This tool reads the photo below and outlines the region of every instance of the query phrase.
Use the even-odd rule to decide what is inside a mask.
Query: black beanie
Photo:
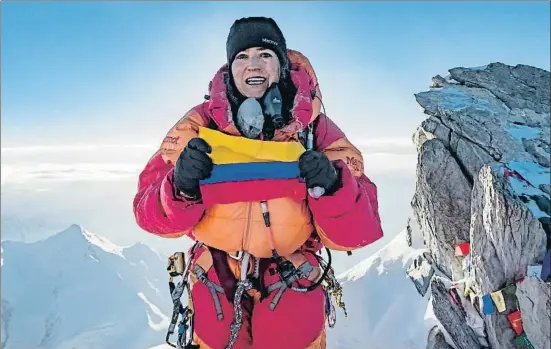
[[[228,36],[226,44],[227,62],[230,70],[233,61],[239,52],[252,47],[263,47],[273,50],[277,55],[279,59],[281,68],[281,78],[286,78],[289,67],[287,52],[286,41],[280,29],[276,23],[272,18],[260,17],[248,17],[236,20],[231,27]]]

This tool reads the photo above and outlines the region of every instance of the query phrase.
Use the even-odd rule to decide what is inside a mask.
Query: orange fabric
[[[193,233],[198,240],[208,245],[225,251],[234,253],[240,250],[244,250],[258,257],[271,257],[271,251],[268,239],[270,232],[264,222],[260,202],[213,205],[207,211],[204,217],[195,227]],[[280,255],[285,256],[297,250],[309,237],[313,231],[313,227],[310,222],[310,216],[305,199],[299,202],[286,198],[278,198],[267,201],[271,222],[271,229],[274,235],[275,247]]]
[[[326,331],[324,327],[323,329],[319,336],[309,345],[305,348],[303,349],[326,349]]]
[[[320,239],[324,246],[331,250],[340,251],[349,251],[351,248],[348,246],[342,246],[333,242],[333,241],[329,239],[329,238],[322,228],[316,223],[314,223],[318,235]]]
[[[191,139],[198,136],[198,131],[200,126],[205,126],[203,119],[199,113],[194,108],[185,114],[167,134],[163,140],[160,149],[163,159],[166,162],[174,165],[184,148]]]
[[[341,138],[327,146],[323,151],[331,161],[342,160],[348,167],[355,177],[360,177],[364,172],[363,157],[360,150],[355,147],[349,140],[345,138]]]
[[[195,332],[193,335],[193,343],[200,346],[198,347],[201,349],[213,349],[213,348],[209,346],[200,338],[199,337]]]
[[[234,253],[240,250],[245,250],[258,257],[270,257],[269,230],[265,226],[260,203],[234,203],[232,204],[214,205],[208,208],[203,219],[193,228],[193,234],[196,239],[210,246],[229,252]],[[275,245],[280,255],[287,255],[298,249],[308,239],[314,228],[311,222],[309,211],[305,200],[297,201],[286,198],[279,198],[268,201],[268,208],[270,213]],[[330,160],[343,160],[355,176],[363,175],[363,159],[360,151],[356,148],[346,139],[340,139],[323,150]],[[197,125],[189,122],[185,117],[178,129],[183,130],[182,135],[172,132],[173,139],[184,140],[187,132],[188,141],[194,135],[190,132]],[[315,224],[317,230],[323,244],[331,249],[343,251],[350,250],[351,246],[340,246],[329,240],[327,236],[319,226]],[[181,148],[170,143],[173,148]],[[175,153],[169,153],[173,157]]]

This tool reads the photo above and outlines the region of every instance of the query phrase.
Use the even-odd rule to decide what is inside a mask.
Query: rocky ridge
[[[414,95],[427,117],[412,136],[418,152],[416,192],[411,202],[415,217],[409,222],[422,232],[427,251],[424,255],[425,263],[418,261],[408,269],[408,274],[422,295],[430,289],[432,306],[440,324],[428,337],[427,348],[473,349],[478,348],[504,349],[525,348],[545,349],[551,347],[550,328],[551,316],[548,265],[550,242],[550,72],[526,65],[509,66],[501,63],[492,63],[484,67],[451,69],[446,77],[438,75],[433,78],[429,90]],[[424,284],[414,280],[416,273],[425,275]],[[514,330],[515,317],[522,318],[522,326]],[[433,271],[427,271],[426,263],[430,264]]]

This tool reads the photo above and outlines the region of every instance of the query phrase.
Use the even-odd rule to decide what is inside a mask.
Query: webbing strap
[[[272,286],[278,286],[273,288],[275,289],[279,289],[278,293],[275,295],[271,303],[270,304],[269,308],[273,311],[278,304],[284,292],[287,288],[287,286],[284,282],[280,281],[276,283],[271,285]],[[267,288],[270,289],[270,287]]]
[[[284,292],[287,288],[287,284],[281,280],[280,280],[270,285],[266,288],[266,293],[269,294],[275,290],[279,290],[272,300],[270,306],[270,310],[274,310],[281,298]],[[307,279],[310,275],[313,270],[313,266],[310,262],[306,261],[305,263],[301,264],[297,270],[297,278],[303,278]]]
[[[206,272],[203,268],[196,264],[195,263],[193,270],[199,280],[206,285],[210,292],[214,301],[218,319],[221,320],[223,319],[223,314],[220,300],[217,294],[218,293],[224,294],[224,289],[207,278]]]

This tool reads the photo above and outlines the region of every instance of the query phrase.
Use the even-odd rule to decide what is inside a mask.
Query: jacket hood
[[[291,80],[297,90],[294,100],[290,122],[277,133],[290,133],[301,132],[319,116],[322,97],[314,70],[308,59],[304,55],[297,51],[288,49],[287,51],[290,63],[290,72]],[[217,125],[219,129],[238,135],[239,133],[236,128],[233,121],[231,107],[226,91],[226,77],[229,72],[227,62],[218,70],[209,84],[209,98],[206,104],[206,108],[211,118]]]

